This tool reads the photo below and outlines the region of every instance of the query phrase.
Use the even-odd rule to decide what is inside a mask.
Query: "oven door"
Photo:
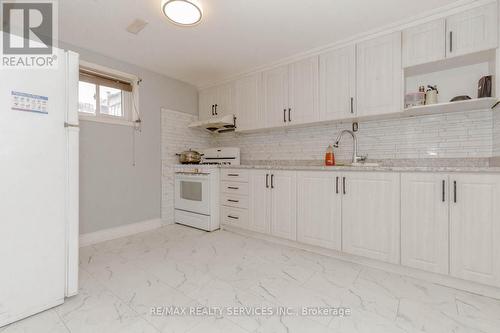
[[[178,209],[199,214],[210,215],[210,183],[208,174],[198,174],[176,173],[175,176],[175,209]]]

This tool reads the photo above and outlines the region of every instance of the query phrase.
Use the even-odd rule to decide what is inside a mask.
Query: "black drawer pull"
[[[228,189],[238,190],[240,188],[238,187],[228,187]]]
[[[238,203],[239,203],[239,200],[228,199],[227,201],[229,202]]]
[[[237,177],[240,175],[238,174],[228,174],[229,177]]]
[[[231,219],[233,219],[238,220],[239,218],[240,217],[236,217],[234,216],[228,215],[227,217]]]

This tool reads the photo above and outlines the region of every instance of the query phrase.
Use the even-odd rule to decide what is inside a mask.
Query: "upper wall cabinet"
[[[287,120],[288,102],[288,66],[283,66],[263,72],[263,98],[264,112],[266,116],[266,127],[277,127],[286,125]]]
[[[334,50],[320,55],[320,113],[319,117],[321,121],[343,119],[351,117],[355,115],[356,65],[356,53],[355,44],[344,48]]]
[[[401,54],[401,33],[398,32],[362,42],[357,45],[357,116],[368,116],[379,115],[398,112],[401,110],[402,73]]]
[[[210,118],[217,117],[233,113],[232,105],[234,97],[234,87],[233,83],[227,83],[222,85],[206,89],[200,92],[199,99],[199,116],[200,120],[205,120]]]
[[[210,88],[200,91],[199,96],[199,120],[205,120],[211,118],[215,116],[215,110],[214,112],[215,106],[216,92],[216,88]]]
[[[318,121],[319,117],[318,92],[318,75],[319,71],[318,66],[318,57],[313,57],[282,67],[263,72],[263,99],[264,109],[267,119],[267,127],[277,127],[289,125],[306,123]]]
[[[403,35],[402,39],[403,43],[403,66],[406,67],[427,63],[444,59],[446,55],[445,50],[445,42],[446,26],[445,19],[441,19],[410,28],[403,31]]]
[[[446,47],[447,57],[452,57],[480,51],[496,48],[498,44],[498,20],[497,5],[496,2],[491,4],[476,8],[448,17],[446,21]]]
[[[289,111],[288,124],[299,124],[315,122],[319,120],[319,70],[318,57],[316,56],[294,63],[289,66]]]
[[[261,102],[262,90],[262,74],[260,73],[247,76],[240,79],[235,82],[235,98],[233,103],[236,116],[237,131],[252,130],[262,128],[266,126],[266,119]]]

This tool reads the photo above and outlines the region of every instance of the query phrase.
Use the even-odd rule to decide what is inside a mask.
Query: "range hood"
[[[199,121],[192,123],[187,127],[192,128],[201,128],[206,130],[212,133],[221,133],[233,131],[235,130],[236,119],[234,115],[227,115],[223,116]]]

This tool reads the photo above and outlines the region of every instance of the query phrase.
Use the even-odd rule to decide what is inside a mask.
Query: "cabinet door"
[[[446,37],[445,19],[440,19],[435,21],[430,22],[417,26],[406,29],[403,32],[402,40],[403,46],[403,67],[408,67],[440,60],[445,59]]]
[[[402,107],[401,102],[401,88],[403,84],[401,61],[401,32],[394,33],[363,42],[357,45],[357,116],[369,116],[400,112]]]
[[[288,99],[288,66],[283,66],[278,68],[263,72],[263,92],[264,96],[263,100],[264,108],[264,112],[266,116],[266,127],[274,127],[285,126],[287,121]]]
[[[498,44],[498,24],[497,19],[498,15],[496,2],[491,4],[472,9],[458,14],[453,15],[447,18],[446,23],[446,34],[447,42],[446,47],[447,57],[452,57],[471,53],[484,50],[496,48]]]
[[[483,175],[463,174],[451,176],[450,189],[451,200],[450,239],[450,256],[451,274],[456,277],[491,285],[500,286],[500,175]]]
[[[300,172],[297,176],[297,237],[300,242],[332,249],[341,251],[341,208],[340,175],[335,173],[327,172]]]
[[[230,82],[217,87],[217,93],[215,103],[215,116],[222,116],[232,114],[234,114],[233,104],[234,96],[234,83]]]
[[[331,51],[320,55],[320,120],[323,121],[349,118],[355,115],[355,89],[356,69],[355,67],[356,55],[355,44],[344,48]]]
[[[263,170],[252,170],[249,175],[249,228],[255,231],[268,234],[270,233],[270,220],[271,222],[270,213],[271,202],[270,193],[270,172]]]
[[[292,240],[296,240],[296,197],[297,193],[296,186],[296,172],[292,171],[272,171],[271,187],[271,231],[272,235]]]
[[[288,124],[299,124],[315,122],[319,121],[319,61],[317,56],[289,65],[289,99],[287,119]]]
[[[414,174],[402,174],[401,185],[401,260],[403,265],[442,274],[448,274],[449,248],[448,226],[449,222],[449,208],[448,175],[416,173]]]
[[[266,127],[265,122],[266,119],[263,110],[261,101],[262,95],[261,91],[262,87],[262,73],[247,76],[236,81],[235,86],[235,100],[234,107],[237,119],[237,126],[236,131],[252,130]]]
[[[199,92],[199,120],[205,120],[211,118],[215,116],[215,106],[216,88],[209,88]]]
[[[345,180],[345,187],[343,187],[342,208],[343,248],[345,252],[393,263],[400,263],[400,175],[392,173],[374,173],[353,172],[344,174]]]

